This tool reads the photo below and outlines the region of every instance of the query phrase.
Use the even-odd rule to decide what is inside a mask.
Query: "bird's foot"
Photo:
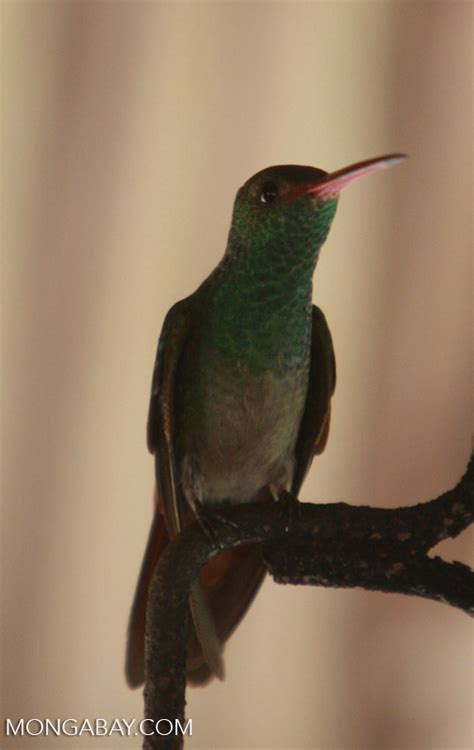
[[[204,506],[201,501],[195,499],[193,509],[203,532],[214,548],[222,549],[225,548],[220,539],[219,531],[226,526],[237,529],[238,525],[224,516],[218,509],[214,509],[210,510]]]
[[[300,502],[296,496],[290,492],[284,490],[278,494],[277,501],[279,505],[279,509],[282,519],[287,521],[286,526],[286,531],[291,534],[293,530],[295,522],[301,519],[301,506]]]

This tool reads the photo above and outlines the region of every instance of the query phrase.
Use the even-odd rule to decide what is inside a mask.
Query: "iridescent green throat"
[[[241,367],[256,374],[270,370],[283,374],[306,363],[309,355],[311,328],[311,312],[312,278],[321,247],[328,233],[337,205],[337,199],[322,201],[308,195],[289,202],[277,211],[262,214],[245,205],[240,207],[236,204],[226,252],[222,262],[211,277],[208,302],[209,324],[207,328],[208,343],[221,363]]]

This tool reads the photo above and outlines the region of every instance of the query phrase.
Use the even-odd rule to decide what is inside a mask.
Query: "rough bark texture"
[[[428,557],[427,552],[442,539],[456,536],[472,522],[474,517],[474,459],[471,458],[467,471],[457,486],[434,500],[413,506],[394,509],[383,509],[344,504],[256,504],[221,508],[213,526],[213,534],[207,536],[199,522],[192,523],[168,546],[156,569],[150,591],[147,615],[145,717],[154,721],[164,718],[184,724],[186,646],[190,623],[188,599],[192,583],[201,567],[221,549],[248,544],[260,544],[268,568],[276,582],[337,587],[361,587],[367,589],[416,595],[447,603],[474,615],[474,573],[465,565]],[[144,738],[144,750],[182,748],[183,737],[178,734],[164,736],[157,733]],[[153,726],[149,721],[147,731]]]

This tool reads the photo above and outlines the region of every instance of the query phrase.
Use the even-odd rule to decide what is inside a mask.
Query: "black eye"
[[[259,198],[260,202],[264,204],[269,204],[274,202],[277,198],[279,193],[277,185],[273,182],[266,182],[262,187],[260,191]]]

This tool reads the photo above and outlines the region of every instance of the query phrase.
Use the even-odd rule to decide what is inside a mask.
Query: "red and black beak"
[[[329,198],[330,197],[337,197],[342,188],[359,177],[370,173],[390,167],[408,158],[403,154],[391,154],[370,159],[353,164],[326,175],[315,183],[306,185],[301,190],[301,194],[311,194]]]

